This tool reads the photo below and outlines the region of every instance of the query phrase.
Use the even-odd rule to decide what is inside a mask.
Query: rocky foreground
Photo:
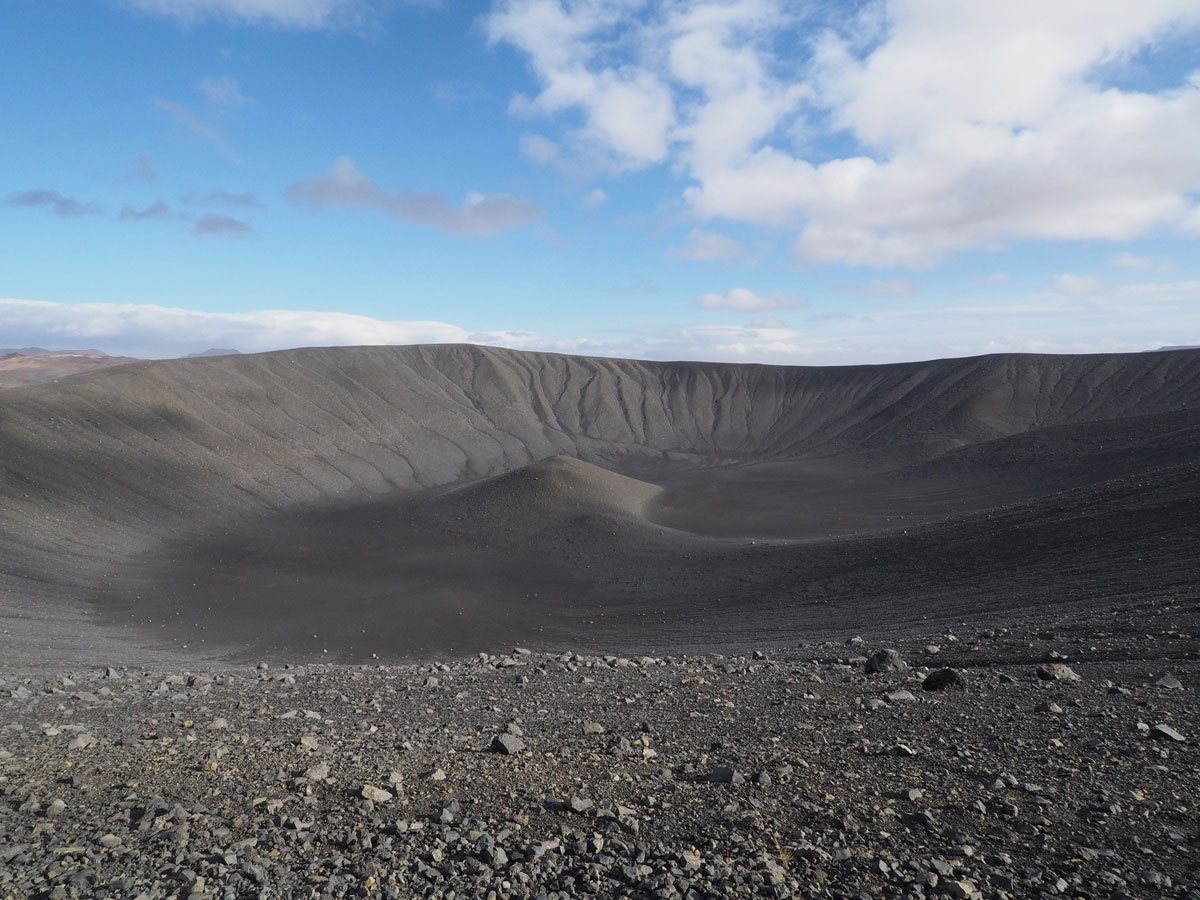
[[[369,667],[265,665],[174,673],[118,668],[62,674],[6,672],[0,681],[0,898],[428,898],[1009,897],[1200,897],[1200,662],[1195,631],[1174,624],[1190,604],[1146,611],[1140,641],[1090,630],[959,629],[883,646],[855,640],[738,657],[622,658],[516,652],[444,664]]]

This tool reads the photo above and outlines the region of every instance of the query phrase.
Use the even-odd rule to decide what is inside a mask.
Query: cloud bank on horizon
[[[741,363],[844,365],[887,359],[913,360],[998,353],[1132,352],[1174,346],[1153,321],[1164,313],[1196,332],[1200,327],[1200,309],[1193,304],[1200,282],[1136,284],[1087,300],[1093,321],[1076,321],[1077,291],[1062,289],[1051,281],[1041,291],[996,307],[951,306],[929,311],[893,309],[868,320],[879,327],[863,334],[854,315],[816,314],[805,321],[832,320],[824,333],[793,326],[778,318],[759,315],[737,324],[693,324],[667,327],[611,326],[595,334],[561,338],[533,331],[476,330],[444,321],[385,320],[353,313],[278,309],[218,312],[151,305],[100,303],[71,304],[0,298],[5,346],[39,346],[56,351],[96,346],[114,355],[154,358],[182,356],[211,347],[230,347],[246,353],[311,346],[394,345],[429,343],[471,343],[525,350],[652,360],[700,360]],[[736,291],[698,298],[696,305],[762,313],[805,306],[804,298],[747,296]],[[1145,324],[1116,339],[1103,334],[1104,314],[1113,308],[1130,311]],[[955,324],[955,339],[948,343],[931,325],[948,321]],[[1065,313],[1075,322],[1069,329],[1052,324]]]
[[[0,344],[60,343],[72,334],[151,357],[224,344],[247,351],[297,345],[461,340],[637,357],[786,362],[870,362],[965,352],[1133,349],[1200,340],[1200,6],[1189,0],[963,3],[950,0],[867,0],[841,4],[746,0],[493,0],[486,8],[448,0],[109,0],[92,10],[94,31],[121,40],[147,81],[37,51],[62,35],[32,8],[0,12],[27,36],[25,64],[42,87],[26,97],[0,87],[0,111],[41,123],[20,140],[0,188],[0,224],[14,263],[0,269],[0,294],[35,299],[0,301]],[[93,117],[107,140],[76,157],[52,141]],[[115,139],[110,118],[129,126]]]

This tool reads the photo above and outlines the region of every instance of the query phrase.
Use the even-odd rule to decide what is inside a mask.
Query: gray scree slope
[[[171,650],[205,633],[203,652],[331,652],[339,658],[472,650],[509,638],[603,646],[718,645],[773,634],[918,616],[1035,605],[1158,590],[1183,591],[1198,567],[1187,537],[1200,523],[1200,351],[1090,356],[997,356],[884,366],[820,368],[636,362],[450,346],[318,349],[137,364],[0,395],[0,650],[28,661]]]

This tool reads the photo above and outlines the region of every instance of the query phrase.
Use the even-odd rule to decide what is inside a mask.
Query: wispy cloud
[[[176,220],[184,217],[175,211],[164,201],[160,200],[139,210],[132,206],[127,204],[123,206],[118,216],[118,221]]]
[[[386,191],[360,171],[352,160],[343,156],[334,161],[328,175],[304,179],[289,186],[284,194],[292,201],[315,208],[342,207],[371,209],[385,214],[398,221],[435,227],[448,233],[470,235],[492,235],[532,222],[542,215],[542,207],[526,199],[504,194],[470,193],[461,206],[452,206],[442,195],[404,190]]]
[[[349,27],[361,24],[368,19],[375,4],[367,0],[117,0],[124,5],[144,12],[175,19],[185,24],[211,20],[303,30]]]
[[[210,214],[199,217],[195,222],[192,229],[192,233],[197,236],[216,236],[239,237],[251,236],[255,233],[251,224],[245,221],[222,215]]]
[[[218,128],[206,121],[185,105],[160,98],[154,98],[153,104],[185,128],[208,142],[222,155],[234,162],[241,162],[240,157],[232,150],[223,134]]]
[[[163,200],[160,200],[141,208],[128,204],[124,205],[116,219],[121,222],[171,221],[192,222],[191,232],[194,236],[203,237],[217,236],[240,238],[254,235],[255,231],[250,222],[219,214],[205,214],[198,217],[188,212],[177,210]]]
[[[134,174],[134,179],[139,181],[151,183],[157,180],[157,174],[151,157],[144,154],[138,156],[135,161]]]
[[[1165,272],[1171,270],[1171,264],[1167,261],[1149,256],[1135,254],[1127,252],[1121,252],[1114,255],[1110,261],[1111,265],[1122,268],[1137,270]]]
[[[220,206],[246,208],[260,208],[261,204],[253,192],[246,192],[236,193],[221,189],[216,189],[203,194],[199,194],[192,192],[185,193],[181,197],[182,202],[189,205],[208,206]]]
[[[583,197],[580,202],[586,208],[593,209],[598,208],[606,204],[608,199],[606,194],[602,189],[597,187]]]
[[[855,294],[871,296],[898,297],[904,297],[913,296],[917,291],[916,284],[910,279],[880,279],[862,283],[847,283],[834,285],[832,291],[841,294]]]
[[[740,311],[757,311],[801,308],[807,306],[808,302],[805,298],[784,292],[776,292],[766,295],[759,295],[748,289],[739,287],[731,290],[724,294],[714,293],[706,293],[696,297],[695,306],[705,309],[726,309]]]
[[[735,259],[743,254],[744,250],[740,242],[727,235],[703,229],[693,229],[685,237],[681,244],[668,249],[667,258],[691,261],[714,261]]]
[[[36,189],[10,194],[5,199],[6,205],[46,209],[56,215],[64,217],[74,217],[101,214],[102,210],[97,204],[81,202],[75,198],[66,196],[55,190],[43,189]]]
[[[231,111],[250,105],[253,101],[242,94],[237,79],[229,76],[211,76],[200,79],[199,88],[209,106],[220,110]]]
[[[1101,290],[1104,286],[1104,280],[1094,276],[1085,276],[1069,273],[1052,276],[1046,283],[1047,289],[1056,293],[1068,296],[1076,297],[1094,294]]]

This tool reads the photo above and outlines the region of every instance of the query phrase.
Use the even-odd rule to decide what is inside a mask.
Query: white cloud
[[[565,8],[555,0],[499,0],[485,23],[490,42],[508,42],[526,52],[543,88],[535,97],[515,96],[510,109],[521,115],[555,114],[579,108],[584,113],[584,124],[568,134],[571,140],[585,147],[595,147],[611,155],[617,166],[634,169],[662,161],[667,158],[669,132],[674,124],[674,106],[669,88],[651,69],[635,66],[607,66],[600,58],[600,44],[614,37],[610,31],[640,4],[626,0],[598,0],[588,3],[571,3]]]
[[[541,138],[556,149],[584,146],[626,169],[666,162],[690,180],[683,199],[700,220],[724,219],[793,230],[795,254],[801,259],[860,265],[925,267],[959,251],[996,249],[1020,240],[1127,240],[1164,226],[1200,232],[1200,214],[1190,198],[1200,186],[1200,75],[1148,91],[1113,86],[1113,77],[1133,56],[1200,29],[1200,7],[1191,0],[1082,0],[963,3],[959,0],[876,0],[849,16],[843,4],[788,4],[778,0],[704,0],[650,3],[633,0],[497,0],[486,24],[491,41],[509,43],[528,55],[539,93],[513,101],[514,112],[562,121],[561,139]],[[841,153],[819,152],[827,138]]]
[[[44,346],[57,349],[96,347],[106,352],[145,357],[177,356],[215,346],[251,352],[306,346],[466,342],[534,350],[627,358],[696,360],[817,365],[867,364],[1002,352],[1082,353],[1139,351],[1163,346],[1200,343],[1200,281],[1177,281],[1107,286],[1088,296],[1087,302],[1048,291],[998,299],[986,305],[968,302],[955,305],[902,307],[890,304],[869,318],[827,312],[809,317],[807,330],[792,328],[774,317],[753,318],[749,324],[680,324],[670,327],[601,331],[585,337],[552,336],[519,329],[473,330],[440,321],[398,321],[326,311],[262,310],[240,313],[207,312],[149,305],[98,303],[70,304],[0,298],[0,315],[6,341],[17,346]]]
[[[1069,296],[1083,296],[1098,293],[1104,286],[1103,280],[1094,276],[1084,276],[1068,273],[1052,276],[1047,283],[1047,288],[1053,292]]]
[[[491,235],[532,222],[541,216],[542,208],[528,199],[502,194],[469,193],[461,206],[452,206],[441,195],[403,190],[388,192],[361,172],[352,160],[343,156],[335,160],[328,175],[304,179],[289,186],[284,194],[293,201],[313,207],[355,207],[373,209],[405,223],[433,226],[452,234]]]
[[[1114,255],[1111,260],[1111,264],[1119,267],[1143,270],[1148,270],[1156,267],[1155,261],[1149,257],[1126,252],[1122,252]]]
[[[308,346],[461,342],[468,339],[469,331],[439,321],[387,321],[365,316],[334,312],[283,310],[260,310],[241,313],[212,312],[148,305],[100,303],[70,304],[0,298],[0,321],[4,321],[5,337],[16,344],[78,349],[95,346],[111,353],[124,353],[145,357],[177,356],[219,345],[249,352]]]
[[[442,321],[390,321],[361,315],[309,310],[260,310],[241,313],[212,312],[138,304],[89,303],[73,304],[0,298],[0,320],[5,323],[5,339],[17,346],[42,346],[54,349],[98,348],[112,354],[149,358],[175,357],[213,347],[229,347],[248,353],[307,346],[398,345],[421,343],[472,343],[531,350],[627,358],[796,363],[818,357],[829,341],[811,339],[775,320],[764,320],[747,327],[727,325],[681,326],[648,331],[578,338],[551,337],[523,330],[470,330]]]
[[[712,261],[733,259],[742,255],[743,247],[736,239],[720,233],[703,229],[693,229],[685,237],[681,245],[670,248],[667,252],[668,258],[692,261]]]
[[[251,104],[251,100],[242,94],[238,83],[235,78],[227,76],[214,76],[201,79],[199,83],[199,87],[207,102],[211,107],[221,110],[235,110]]]
[[[607,196],[603,190],[597,187],[583,197],[581,200],[582,205],[590,209],[601,207],[607,202]]]
[[[176,19],[186,24],[209,20],[214,20],[306,30],[352,25],[361,22],[370,11],[372,4],[366,0],[121,0],[125,5],[144,12]]]
[[[1181,227],[1185,233],[1196,236],[1200,236],[1200,204],[1197,204],[1184,216]]]
[[[898,297],[907,297],[915,295],[917,291],[916,283],[908,279],[879,279],[864,283],[844,284],[834,285],[833,290],[838,293],[847,294],[859,294],[873,296]]]
[[[557,144],[544,136],[530,133],[522,135],[519,141],[520,150],[524,156],[535,163],[559,165],[562,160],[561,153]]]
[[[804,298],[783,292],[774,292],[768,295],[759,295],[748,289],[739,287],[722,294],[710,292],[698,296],[695,301],[696,306],[706,309],[727,309],[741,311],[757,311],[794,308],[799,308],[809,305]]]

